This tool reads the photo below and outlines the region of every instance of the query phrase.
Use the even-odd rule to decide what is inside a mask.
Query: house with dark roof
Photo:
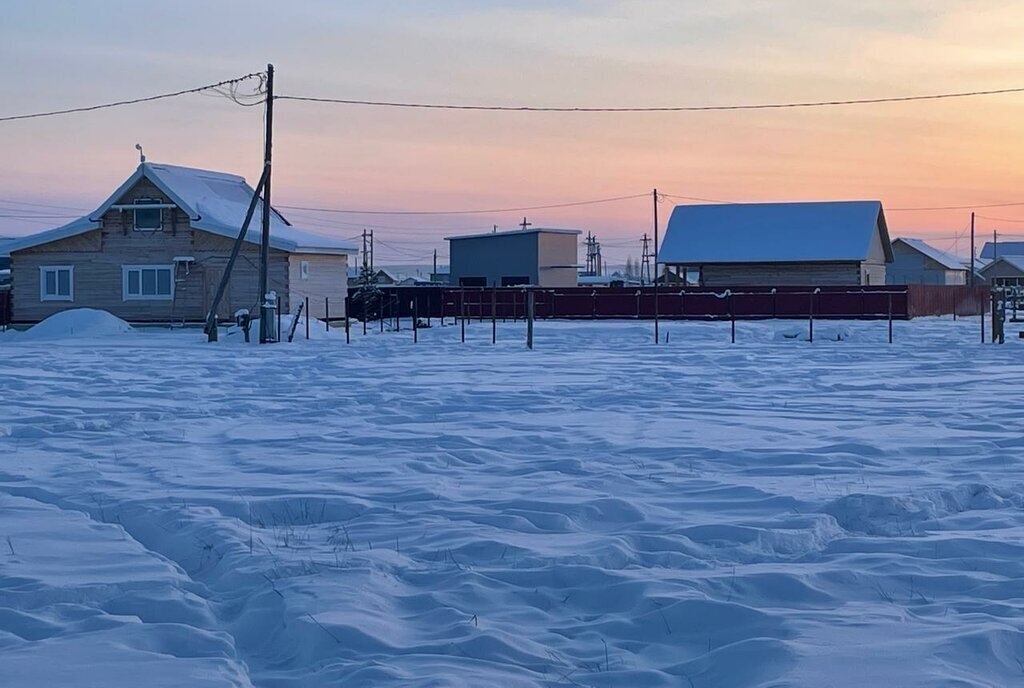
[[[700,284],[707,286],[782,286],[885,285],[887,265],[894,259],[882,205],[879,201],[827,201],[819,202],[678,205],[672,213],[658,256],[659,263],[689,277],[697,273]]]
[[[994,286],[1017,286],[1024,285],[1024,256],[1018,255],[1002,255],[989,262],[979,271],[986,282]]]
[[[921,239],[899,237],[892,242],[893,261],[886,269],[886,284],[915,284],[960,285],[967,284],[968,268],[962,259],[932,246]]]
[[[85,307],[103,309],[132,322],[198,322],[206,318],[254,192],[242,177],[213,171],[144,162],[95,211],[65,225],[13,241],[6,246],[10,254],[13,309],[15,322],[36,322],[64,309]],[[331,316],[342,315],[347,289],[347,257],[357,249],[347,242],[298,229],[274,209],[270,209],[269,288],[276,292],[286,313],[308,297],[312,316],[323,318],[329,297]],[[258,285],[259,248],[263,208],[259,203],[219,307],[218,316],[229,319],[237,310],[256,310],[259,302]]]

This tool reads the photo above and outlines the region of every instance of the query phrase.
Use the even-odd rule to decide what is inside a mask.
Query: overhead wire
[[[532,112],[593,113],[636,113],[726,111],[809,108],[877,104],[962,98],[1020,93],[1024,92],[1024,87],[951,92],[918,95],[849,99],[739,104],[673,106],[603,106],[599,107],[577,106],[487,105],[395,101],[385,101],[292,95],[277,95],[274,100],[286,100],[345,105],[395,108],[472,111]]]
[[[245,104],[236,99],[233,91],[221,92],[226,87],[236,88],[237,84],[250,79],[258,78],[260,83],[257,89],[262,90],[265,77],[264,72],[254,72],[243,76],[197,87],[150,96],[123,100],[88,106],[15,115],[0,116],[0,122],[23,120],[94,111],[172,98],[207,91],[216,91],[226,96],[241,105]]]

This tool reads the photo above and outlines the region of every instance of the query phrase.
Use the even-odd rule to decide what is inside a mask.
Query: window
[[[526,276],[503,276],[501,279],[501,286],[506,287],[512,286],[529,285],[531,282],[530,278]]]
[[[300,261],[300,278],[303,280],[308,280],[309,276],[309,261]]]
[[[141,208],[133,210],[134,216],[134,227],[135,231],[158,231],[162,229],[162,208]],[[137,205],[154,205],[161,204],[160,200],[147,198],[138,198],[133,203]]]
[[[173,276],[174,268],[170,265],[136,265],[132,266],[123,266],[123,300],[171,300],[173,296]]]
[[[486,287],[486,277],[460,277],[459,281],[459,285],[463,287]]]
[[[74,301],[73,266],[45,266],[40,268],[40,301]]]

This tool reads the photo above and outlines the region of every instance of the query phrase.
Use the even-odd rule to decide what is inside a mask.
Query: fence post
[[[777,291],[776,287],[771,289],[772,301],[772,307],[773,319],[777,319]]]
[[[496,288],[492,288],[491,295],[492,296],[491,303],[492,336],[492,344],[496,344]]]
[[[527,346],[531,351],[533,348],[534,324],[534,315],[535,301],[533,289],[528,289],[526,292],[527,329]]]
[[[345,314],[344,318],[344,323],[346,340],[346,344],[350,344],[350,322],[349,318],[350,302],[349,298],[346,296],[343,302]],[[365,327],[365,320],[364,325]]]
[[[395,308],[395,331],[400,333],[400,322],[401,300],[399,294],[396,293],[394,298]]]
[[[307,295],[304,300],[305,326],[305,336],[307,340],[310,338],[310,319],[309,302],[309,298]]]
[[[814,315],[814,296],[817,290],[810,292],[809,301],[809,343],[813,343],[813,339],[814,329],[813,331],[814,321],[813,317]]]
[[[277,342],[281,342],[282,326],[282,318],[281,297],[279,294],[277,297]]]
[[[893,343],[893,323],[892,294],[890,291],[888,294],[888,343],[891,344]]]
[[[984,344],[985,342],[985,317],[987,305],[986,302],[987,290],[982,293],[981,300],[981,315],[980,319],[981,325],[981,343]]]
[[[727,290],[727,302],[731,324],[731,343],[735,344],[736,338],[736,321],[735,310],[733,306],[733,297],[731,290]]]
[[[414,338],[414,343],[418,343],[418,293],[414,297],[412,304],[412,326]]]
[[[329,297],[325,297],[325,331],[329,332],[330,324]],[[308,315],[309,315],[307,310],[307,339],[308,337]]]

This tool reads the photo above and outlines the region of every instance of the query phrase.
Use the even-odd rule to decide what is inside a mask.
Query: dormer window
[[[162,229],[162,203],[159,199],[139,198],[134,201],[134,205],[139,206],[133,210],[134,216],[134,227],[135,231],[158,231]]]

